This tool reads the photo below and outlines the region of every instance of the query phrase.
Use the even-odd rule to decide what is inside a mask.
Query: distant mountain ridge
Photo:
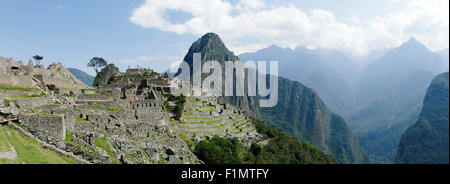
[[[84,83],[89,86],[92,86],[94,81],[95,77],[90,75],[83,71],[75,68],[68,68],[69,71],[77,78]]]
[[[273,45],[253,53],[246,53],[239,55],[243,61],[252,60],[273,60],[280,61],[279,71],[280,75],[300,82],[314,89],[332,112],[342,115],[347,121],[349,126],[358,138],[361,145],[370,156],[374,163],[393,163],[401,135],[408,127],[414,123],[419,116],[426,90],[435,75],[448,70],[448,49],[443,50],[438,53],[432,52],[413,37],[397,48],[385,49],[371,52],[364,64],[356,64],[352,62],[355,58],[338,51],[323,49],[309,49],[300,46],[295,49],[277,47]]]

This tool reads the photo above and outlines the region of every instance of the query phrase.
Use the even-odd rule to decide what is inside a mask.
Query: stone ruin
[[[119,161],[125,163],[198,163],[199,161],[189,149],[186,143],[177,136],[168,125],[169,117],[162,103],[162,94],[169,91],[169,77],[146,69],[130,69],[125,73],[121,73],[114,77],[119,80],[102,87],[97,91],[90,89],[84,89],[77,93],[66,96],[54,92],[42,97],[26,100],[19,99],[17,103],[21,106],[20,125],[38,138],[59,148],[78,155],[92,163],[115,163]],[[109,149],[112,153],[107,152],[99,147],[95,141],[100,138],[106,139],[108,145],[112,145]],[[58,99],[60,103],[50,103],[53,98]],[[46,79],[40,76],[38,80]],[[67,139],[70,134],[70,140]]]
[[[16,61],[13,59],[8,58],[0,57],[0,80],[0,86],[10,86],[28,88],[45,87],[45,85],[50,84],[54,85],[60,88],[71,89],[79,92],[80,89],[85,89],[89,87],[75,77],[60,63],[54,63],[50,65],[46,68],[42,65],[35,66],[31,60],[29,61],[28,65],[24,65],[22,61]]]

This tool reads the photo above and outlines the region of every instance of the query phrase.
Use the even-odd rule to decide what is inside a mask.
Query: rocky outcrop
[[[214,33],[207,33],[191,45],[188,52],[184,58],[184,61],[188,63],[192,72],[189,73],[193,74],[193,53],[201,53],[201,62],[202,66],[207,61],[211,61],[213,60],[219,62],[224,69],[225,67],[225,61],[236,61],[240,59],[236,56],[235,56],[233,52],[229,51],[218,35]],[[248,97],[246,93],[244,97],[235,96],[223,97],[219,97],[222,99],[236,106],[244,111],[245,115],[255,117],[259,117],[258,109],[255,105],[254,98]],[[204,79],[210,74],[202,74],[202,79]],[[222,86],[225,86],[224,80]]]
[[[109,64],[100,71],[95,78],[93,85],[94,86],[103,86],[109,83],[114,77],[115,76],[120,73],[119,69],[113,64]]]

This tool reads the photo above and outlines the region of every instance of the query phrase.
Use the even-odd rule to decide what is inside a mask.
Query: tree
[[[35,59],[36,65],[40,65],[42,63],[40,63],[43,58],[43,56],[42,56],[37,55],[33,56],[34,61]]]
[[[95,57],[91,59],[87,65],[88,67],[92,67],[95,71],[97,76],[98,76],[99,70],[100,69],[106,66],[107,65],[107,61],[100,57]],[[100,90],[100,86],[98,85],[97,84],[98,90]]]
[[[107,65],[107,61],[100,57],[95,57],[91,59],[87,65],[88,67],[92,67],[95,71],[97,75],[99,71],[99,69],[100,69],[105,66]]]

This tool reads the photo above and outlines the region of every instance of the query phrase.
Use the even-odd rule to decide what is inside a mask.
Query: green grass
[[[13,96],[11,97],[18,98],[30,98],[41,97],[46,95],[46,94],[42,92],[39,94],[27,94],[19,96]]]
[[[165,160],[164,158],[160,156],[158,162],[158,164],[162,164],[166,161]]]
[[[160,137],[156,139],[153,140],[156,141],[161,141],[169,139],[169,137]]]
[[[18,106],[18,103],[16,99],[3,98],[4,103],[8,108],[10,106],[10,102],[12,102],[16,105],[14,106]]]
[[[106,111],[111,112],[123,112],[123,110],[121,109],[111,108],[107,108]]]
[[[51,113],[46,111],[41,111],[39,112],[38,113],[38,114],[43,115],[51,115]]]
[[[117,159],[115,155],[111,150],[109,145],[106,140],[106,137],[96,137],[94,141],[95,145],[102,149],[106,151],[108,155],[111,159],[114,164],[121,164],[121,162]]]
[[[194,117],[184,118],[187,119],[210,119],[221,118],[221,116],[217,117],[213,116],[201,116],[199,117]]]
[[[192,140],[187,137],[184,133],[181,132],[177,135],[179,135],[181,139],[187,143],[190,148],[193,148],[191,147],[195,146],[196,143]]]
[[[9,142],[7,138],[6,134],[4,134],[1,130],[0,132],[0,152],[6,152],[10,150]],[[3,129],[3,127],[0,127],[1,129],[2,131]]]
[[[73,142],[73,135],[72,131],[68,130],[66,130],[65,141],[68,142]]]
[[[72,158],[58,155],[57,153],[51,150],[45,149],[35,140],[25,136],[15,130],[5,126],[0,126],[0,133],[3,140],[6,136],[6,139],[14,148],[18,155],[18,159],[13,161],[4,159],[0,160],[0,163],[17,163],[38,164],[76,164],[77,162]],[[10,135],[6,134],[10,131]]]
[[[85,119],[80,117],[76,117],[76,122],[78,123],[80,123],[91,122]]]
[[[36,91],[39,89],[33,88],[28,88],[16,87],[12,87],[0,86],[0,90],[7,90],[22,91]]]

